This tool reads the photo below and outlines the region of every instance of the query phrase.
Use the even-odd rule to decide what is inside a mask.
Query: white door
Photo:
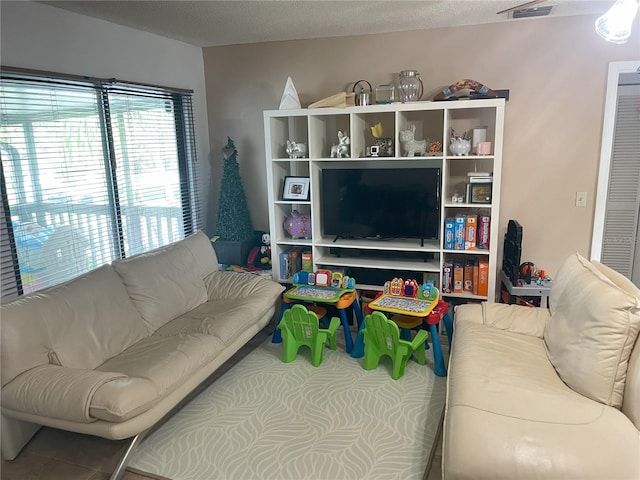
[[[625,63],[610,66],[609,82],[603,134],[602,147],[592,246],[592,258],[598,260],[631,279],[636,285],[640,285],[640,233],[638,226],[640,211],[640,76],[639,61],[633,64]]]

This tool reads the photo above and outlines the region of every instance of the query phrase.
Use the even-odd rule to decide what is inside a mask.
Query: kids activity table
[[[434,373],[438,376],[442,377],[446,376],[446,368],[437,330],[437,325],[444,315],[448,315],[448,304],[438,299],[424,299],[386,294],[382,294],[367,305],[369,309],[403,316],[420,318],[424,324],[428,325],[429,330],[432,338],[434,361]],[[358,331],[354,348],[350,355],[354,358],[359,358],[364,356],[364,342],[361,330],[365,325],[361,325]],[[445,325],[448,335],[450,330],[449,323],[445,319]]]
[[[345,345],[347,353],[351,353],[354,345],[353,339],[349,328],[349,324],[347,316],[347,309],[352,305],[356,316],[359,331],[362,325],[363,319],[356,292],[353,288],[347,289],[309,285],[299,285],[293,287],[284,293],[280,319],[281,320],[284,313],[292,304],[306,302],[311,303],[333,305],[337,310],[344,330],[345,340]],[[272,339],[272,343],[281,343],[282,339],[280,329],[275,329]]]

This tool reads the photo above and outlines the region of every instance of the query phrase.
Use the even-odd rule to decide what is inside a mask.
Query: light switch
[[[582,192],[578,191],[580,192],[576,192],[576,195],[575,206],[580,207],[586,207],[587,199],[587,192]]]

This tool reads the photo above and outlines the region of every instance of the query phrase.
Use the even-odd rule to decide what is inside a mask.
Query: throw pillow
[[[566,260],[556,275],[550,297],[552,315],[545,329],[544,339],[548,357],[563,381],[575,391],[604,404],[620,408],[622,401],[629,357],[640,328],[640,292],[630,281],[603,265],[593,264],[577,253]]]

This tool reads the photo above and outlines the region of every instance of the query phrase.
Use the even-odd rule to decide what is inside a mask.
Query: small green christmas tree
[[[238,153],[232,140],[228,137],[227,144],[222,150],[224,158],[223,173],[219,198],[219,206],[216,230],[216,234],[221,240],[244,241],[253,238],[253,231],[245,194],[237,158]]]

